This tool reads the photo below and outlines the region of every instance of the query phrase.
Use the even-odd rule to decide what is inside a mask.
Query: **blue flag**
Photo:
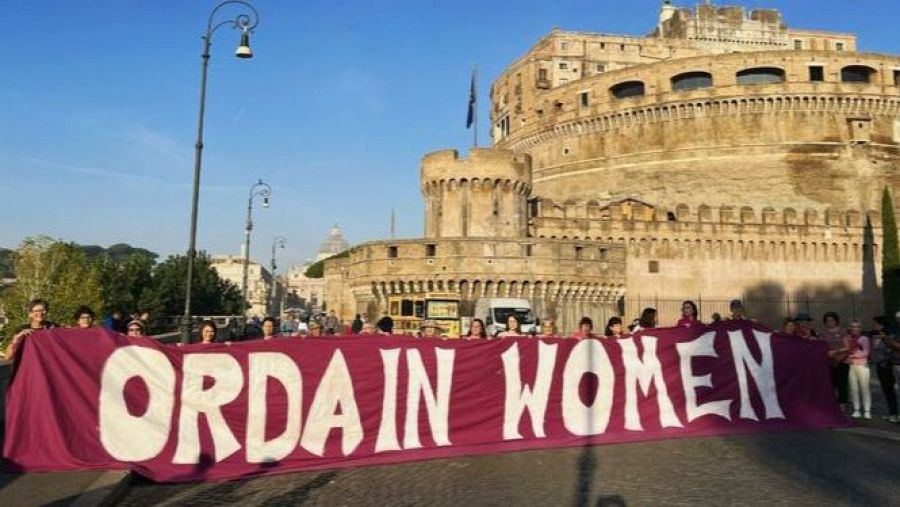
[[[471,127],[475,120],[475,109],[477,101],[476,98],[476,82],[475,71],[473,71],[470,87],[470,95],[468,105],[468,109],[466,125],[467,130]]]

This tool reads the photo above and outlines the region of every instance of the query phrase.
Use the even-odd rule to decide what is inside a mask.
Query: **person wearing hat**
[[[424,320],[420,327],[421,337],[426,338],[435,338],[440,337],[441,328],[435,321],[430,319],[428,320]]]
[[[134,319],[129,321],[126,328],[127,336],[144,336],[145,326],[144,322],[139,319]]]
[[[322,328],[321,324],[316,321],[311,320],[309,324],[309,330],[308,337],[321,337],[323,336],[322,332]]]
[[[795,336],[805,339],[817,339],[817,334],[812,328],[812,319],[807,313],[801,312],[794,317],[795,329]]]

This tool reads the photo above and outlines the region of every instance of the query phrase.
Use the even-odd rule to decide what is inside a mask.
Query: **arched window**
[[[858,65],[853,65],[842,68],[841,73],[841,82],[862,83],[867,83],[871,82],[871,77],[877,71],[870,67]]]
[[[610,93],[615,97],[620,99],[625,98],[645,95],[645,86],[643,82],[639,81],[629,81],[621,83],[615,85],[610,88]]]
[[[698,71],[696,72],[689,72],[680,74],[671,78],[672,91],[684,91],[710,87],[713,86],[712,74],[705,72]]]
[[[768,84],[773,83],[780,83],[785,81],[785,73],[783,69],[771,67],[761,67],[759,68],[753,68],[740,71],[736,74],[738,85]]]

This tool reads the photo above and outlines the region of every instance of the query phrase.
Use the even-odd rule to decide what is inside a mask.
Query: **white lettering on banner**
[[[751,404],[747,374],[748,369],[753,379],[764,405],[766,419],[779,418],[784,419],[785,417],[780,406],[778,399],[773,366],[773,356],[771,346],[771,333],[754,330],[753,332],[761,352],[761,361],[757,362],[748,347],[742,330],[728,331],[728,333],[740,390],[740,418],[759,420],[757,415]]]
[[[121,461],[143,461],[156,457],[163,449],[169,437],[171,416],[175,401],[175,372],[167,357],[161,351],[139,346],[126,346],[117,349],[108,357],[102,370],[98,413],[100,440],[105,450],[115,459]],[[132,378],[140,378],[148,391],[147,408],[141,415],[135,416],[129,412],[124,395],[125,384]]]
[[[605,431],[609,421],[613,400],[613,394],[615,377],[613,368],[605,349],[597,339],[582,339],[572,350],[567,360],[563,374],[562,411],[564,424],[568,431],[575,435],[582,436],[599,434]],[[598,378],[598,388],[595,399],[589,406],[582,402],[579,392],[579,386],[585,373],[594,373]]]
[[[515,343],[501,355],[505,376],[505,399],[503,437],[506,440],[519,439],[523,438],[519,431],[519,426],[524,410],[528,410],[534,435],[539,438],[546,437],[544,423],[550,388],[552,383],[552,376],[556,362],[557,344],[549,344],[539,341],[538,350],[537,369],[533,386],[526,385],[521,381],[519,346]]]
[[[718,357],[714,347],[715,332],[710,331],[689,342],[676,343],[676,348],[680,358],[680,369],[685,396],[687,417],[688,423],[704,415],[717,415],[730,421],[730,406],[733,400],[722,400],[710,402],[701,405],[697,405],[696,389],[700,387],[712,387],[711,374],[694,377],[692,369],[692,358],[697,357]]]
[[[638,356],[635,338],[622,339],[616,342],[622,347],[622,358],[625,369],[625,390],[626,394],[625,411],[625,429],[641,431],[643,429],[638,408],[638,400],[637,389],[640,388],[644,396],[648,395],[651,384],[655,384],[660,423],[662,427],[683,427],[677,416],[669,396],[662,369],[657,354],[657,346],[658,338],[645,335],[640,337],[643,348],[643,358]]]
[[[438,446],[446,446],[451,444],[449,437],[449,406],[455,355],[455,350],[451,349],[435,348],[437,368],[437,384],[436,395],[432,388],[419,351],[415,349],[406,350],[406,356],[408,371],[408,379],[406,413],[404,436],[404,448],[409,449],[422,447],[419,436],[419,399],[424,398],[431,436]]]
[[[247,430],[246,435],[246,460],[250,463],[275,462],[284,458],[295,449],[299,440],[302,422],[302,378],[297,364],[286,354],[274,352],[258,352],[249,354]],[[279,382],[286,392],[287,398],[284,407],[286,414],[286,427],[279,436],[266,441],[266,428],[268,417],[268,382],[270,378]]]
[[[209,354],[188,354],[184,356],[178,439],[173,463],[182,464],[197,464],[200,459],[199,424],[199,414],[205,414],[214,445],[215,461],[219,462],[238,451],[241,447],[228,426],[221,412],[221,407],[235,400],[243,388],[244,378],[240,365],[236,359],[229,354],[211,353]],[[210,377],[213,382],[209,389],[204,389],[204,377]]]
[[[375,448],[375,452],[393,451],[401,449],[398,439],[396,424],[397,382],[400,349],[381,349],[380,353],[383,365],[384,387],[381,417]]]
[[[353,452],[363,439],[363,430],[351,376],[345,359],[340,349],[335,351],[317,387],[302,436],[301,446],[314,455],[323,456],[325,443],[332,428],[340,428],[342,433],[342,452],[345,457]]]

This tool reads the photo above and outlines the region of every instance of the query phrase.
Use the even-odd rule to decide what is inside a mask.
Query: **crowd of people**
[[[874,317],[871,330],[865,331],[860,319],[853,319],[843,328],[839,314],[830,311],[823,315],[821,328],[817,331],[809,314],[800,313],[783,321],[781,334],[807,340],[820,340],[826,343],[832,384],[839,403],[854,418],[872,419],[872,396],[870,386],[870,371],[874,370],[887,404],[888,412],[885,416],[890,422],[898,423],[897,386],[900,382],[900,311],[890,323],[883,317]],[[256,324],[261,332],[252,336],[267,340],[279,337],[323,337],[333,335],[392,335],[394,326],[392,318],[386,315],[376,322],[366,321],[358,314],[351,323],[343,325],[332,310],[302,321],[292,314],[279,323],[274,317],[266,317]],[[581,318],[577,329],[567,336],[576,339],[594,338],[617,339],[658,327],[658,311],[649,306],[626,327],[621,317],[610,317],[602,333],[595,333],[593,320],[586,316]],[[526,333],[517,315],[511,314],[507,320],[505,329],[489,337],[485,322],[477,318],[473,319],[463,338],[472,340],[524,336],[558,337],[566,335],[558,330],[554,319],[541,319]],[[6,358],[13,360],[22,343],[36,330],[55,328],[57,324],[47,319],[50,309],[48,302],[42,299],[33,299],[28,306],[28,322],[16,330],[6,350]],[[101,325],[130,337],[147,335],[149,315],[145,312],[123,320],[121,312],[115,311]],[[215,322],[205,319],[197,329],[198,343],[231,342],[236,336],[246,338],[248,333],[220,332]],[[681,317],[673,324],[677,327],[698,327],[704,325],[699,316],[697,304],[685,300],[681,307]],[[77,309],[72,319],[75,328],[89,328],[96,325],[96,316],[90,308],[83,306]],[[438,322],[431,320],[422,320],[419,336],[426,338],[441,338],[443,331]],[[743,302],[735,299],[729,304],[730,316],[726,320],[749,320]],[[712,314],[711,324],[724,319],[718,314]]]

